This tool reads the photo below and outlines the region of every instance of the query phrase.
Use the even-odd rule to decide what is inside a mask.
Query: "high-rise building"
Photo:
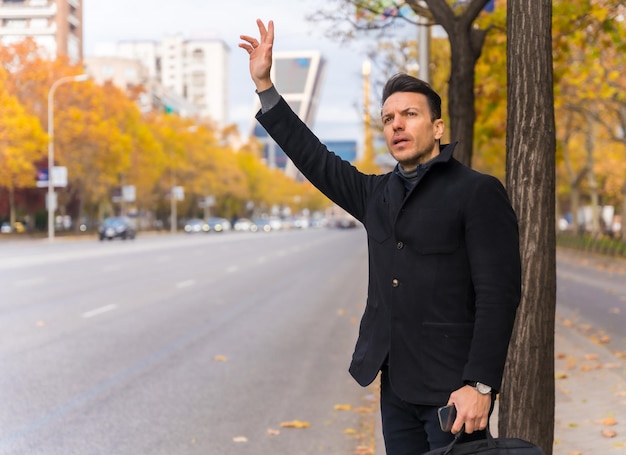
[[[300,52],[275,52],[272,68],[272,78],[278,90],[286,101],[303,122],[312,129],[319,99],[325,61],[319,51],[302,51]],[[284,169],[287,174],[293,177],[297,177],[297,170],[279,146],[272,140],[264,129],[255,120],[253,128],[252,135],[262,142],[264,147],[263,154],[268,166]],[[258,99],[256,100],[255,113],[259,107]]]
[[[15,43],[30,37],[39,45],[47,58],[54,59],[58,56],[63,55],[67,56],[72,64],[82,62],[83,54],[83,37],[82,0],[0,0],[0,43],[7,45]]]
[[[228,123],[228,59],[229,49],[223,41],[216,39],[185,39],[179,35],[165,37],[162,41],[119,41],[115,47],[115,56],[138,60],[145,66],[150,76],[158,81],[165,90],[182,98],[197,108],[199,115],[212,119],[220,128]]]

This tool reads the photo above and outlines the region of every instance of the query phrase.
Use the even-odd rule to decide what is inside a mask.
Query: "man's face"
[[[420,93],[408,92],[396,92],[387,98],[383,106],[381,115],[387,147],[391,154],[401,165],[406,172],[415,169],[419,164],[424,163],[439,154],[439,147],[438,140],[443,136],[444,126],[442,119],[431,120],[431,115],[426,96]]]

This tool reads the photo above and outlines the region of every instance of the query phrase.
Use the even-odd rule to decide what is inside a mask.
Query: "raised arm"
[[[247,51],[249,55],[249,68],[251,77],[256,87],[257,92],[265,91],[273,86],[270,75],[272,63],[272,51],[274,39],[274,23],[270,20],[266,26],[260,19],[256,20],[260,36],[258,40],[253,37],[245,35],[240,35],[240,38],[243,42],[239,44],[239,47]]]

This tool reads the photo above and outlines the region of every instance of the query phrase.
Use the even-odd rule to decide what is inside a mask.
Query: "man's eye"
[[[384,117],[382,120],[383,124],[385,124],[389,123],[392,119],[391,117]]]

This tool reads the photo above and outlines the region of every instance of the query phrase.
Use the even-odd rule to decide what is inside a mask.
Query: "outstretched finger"
[[[261,43],[265,43],[272,44],[274,39],[274,26],[273,21],[269,20],[267,28],[265,25],[260,19],[257,19],[257,24],[259,29],[260,35],[260,39]]]

